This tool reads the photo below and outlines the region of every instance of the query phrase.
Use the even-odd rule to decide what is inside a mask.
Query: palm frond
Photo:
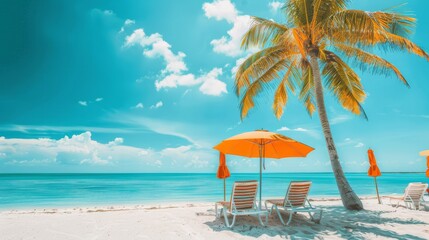
[[[252,24],[250,28],[244,35],[242,39],[241,45],[243,49],[248,49],[253,47],[257,47],[262,48],[275,44],[278,40],[288,29],[286,26],[277,23],[271,20],[266,19],[257,17],[252,17]]]
[[[299,66],[301,70],[302,74],[300,84],[301,92],[300,90],[299,98],[303,103],[309,115],[312,116],[316,109],[315,107],[314,90],[314,84],[312,71],[311,67],[309,63],[306,59],[302,59]]]
[[[292,75],[297,71],[296,66],[296,61],[293,61],[289,66],[289,67],[279,84],[274,94],[274,98],[273,105],[272,105],[275,116],[279,119],[280,119],[283,114],[284,108],[288,100],[287,89],[288,88],[293,92],[295,88],[295,85],[292,77],[290,76]]]
[[[304,26],[308,29],[310,23],[312,18],[313,10],[313,0],[289,0],[284,4],[283,9],[285,13],[287,20],[287,22],[291,25],[298,27],[304,27]]]
[[[253,78],[258,75],[258,72],[264,71],[272,65],[276,63],[279,58],[282,57],[280,53],[284,53],[286,50],[281,46],[275,46],[273,47],[267,48],[253,54],[246,59],[239,67],[236,73],[235,82],[235,91],[237,96],[239,96],[241,88],[249,86],[252,79]]]
[[[370,12],[359,10],[343,10],[331,16],[329,25],[326,25],[328,31],[330,31],[330,40],[347,42],[353,44],[362,43],[372,45],[385,38],[382,36],[386,33],[391,33],[396,35],[405,36],[410,34],[415,25],[415,18],[397,13],[381,12]]]
[[[362,71],[366,71],[368,69],[374,74],[382,74],[388,76],[393,73],[407,86],[409,85],[405,78],[399,70],[393,64],[382,58],[374,54],[369,53],[361,49],[342,44],[334,44],[335,48],[346,55],[350,59],[351,59],[360,67]]]
[[[331,90],[343,107],[355,114],[365,116],[363,117],[367,118],[366,114],[362,107],[360,103],[364,101],[366,95],[364,91],[358,75],[339,57],[335,53],[325,50],[325,54],[329,56],[325,62],[323,67],[322,74],[325,78],[325,86]]]
[[[419,46],[408,39],[404,37],[390,33],[387,33],[382,36],[380,36],[380,47],[384,50],[401,50],[406,51],[410,53],[412,53],[424,58],[429,61],[429,55],[420,47]]]
[[[288,67],[288,60],[280,60],[269,68],[264,71],[264,73],[251,83],[246,89],[243,95],[240,103],[241,117],[243,120],[247,115],[249,110],[255,106],[254,98],[263,90],[266,90],[270,88],[269,82],[275,79],[279,79],[279,74],[284,68]]]

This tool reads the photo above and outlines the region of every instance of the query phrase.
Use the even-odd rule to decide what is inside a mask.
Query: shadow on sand
[[[368,237],[376,237],[399,239],[412,239],[423,240],[425,239],[411,234],[405,234],[401,235],[394,231],[384,228],[384,225],[391,229],[394,224],[408,225],[421,224],[428,224],[424,222],[410,219],[406,220],[395,218],[391,218],[381,217],[381,214],[395,211],[375,211],[365,210],[357,212],[348,211],[339,206],[325,206],[323,216],[321,223],[317,224],[311,221],[307,215],[303,213],[295,214],[291,223],[289,226],[283,226],[275,213],[271,214],[268,221],[268,226],[261,226],[255,216],[238,216],[234,227],[230,229],[225,226],[223,217],[210,222],[205,222],[214,232],[227,231],[235,232],[245,236],[259,237],[263,235],[272,237],[277,236],[284,238],[297,239],[323,239],[332,236],[340,237],[346,239],[368,239]],[[288,218],[288,213],[282,213],[284,220]],[[211,214],[215,219],[214,210],[210,209]]]

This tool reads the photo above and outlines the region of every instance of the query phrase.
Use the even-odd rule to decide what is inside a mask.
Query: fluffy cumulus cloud
[[[278,1],[273,1],[268,4],[270,8],[273,12],[277,12],[283,5],[283,3]]]
[[[199,89],[203,94],[217,96],[221,95],[218,90],[219,86],[227,85],[217,78],[207,78],[206,76],[214,71],[218,71],[216,67],[207,74],[202,74],[199,76],[187,72],[188,70],[187,66],[184,60],[187,54],[180,52],[174,53],[171,49],[171,45],[163,39],[162,35],[158,33],[147,35],[142,28],[135,30],[133,33],[126,37],[125,44],[126,47],[130,47],[136,45],[142,46],[144,56],[151,58],[159,57],[163,58],[165,65],[159,76],[159,79],[155,81],[155,86],[158,91],[162,89],[175,88],[182,86],[190,87],[191,86],[201,85],[210,86],[215,85],[216,90],[210,91],[203,91],[207,88],[205,87]],[[226,88],[221,90],[220,93],[227,93]],[[206,80],[210,83],[205,84]],[[220,73],[215,76],[221,75]]]
[[[206,16],[209,18],[214,18],[219,21],[224,19],[228,21],[229,23],[233,23],[237,16],[238,16],[238,12],[233,4],[228,0],[215,0],[214,2],[210,3],[204,3],[202,7],[204,11]]]
[[[58,140],[48,138],[30,139],[14,139],[0,138],[0,152],[4,154],[3,160],[5,164],[30,165],[46,164],[85,165],[109,165],[117,163],[120,159],[128,159],[141,162],[147,164],[154,164],[140,157],[138,154],[143,149],[122,145],[124,141],[122,138],[116,138],[108,143],[104,144],[93,140],[91,132],[86,132],[70,137],[66,136]]]
[[[162,73],[179,73],[187,70],[186,63],[182,60],[186,55],[182,52],[178,52],[177,54],[173,53],[171,49],[171,45],[165,41],[160,33],[155,33],[147,36],[142,28],[135,30],[132,34],[126,37],[125,46],[132,46],[138,44],[144,49],[143,54],[146,56],[151,58],[156,57],[161,57],[164,59],[166,66]]]
[[[207,167],[214,157],[211,150],[209,151],[190,145],[167,148],[158,151],[148,148],[141,148],[124,145],[124,139],[119,137],[105,144],[92,139],[92,132],[84,132],[70,137],[66,136],[58,140],[49,138],[27,139],[21,139],[0,137],[0,164],[20,166],[21,167],[44,166],[62,166],[66,168],[73,165],[88,166],[108,167],[122,167],[127,166],[140,167],[141,170],[158,168],[162,166],[169,166],[173,169],[177,167],[185,169]]]
[[[244,53],[241,49],[241,40],[246,31],[248,30],[251,24],[251,17],[248,15],[240,15],[238,11],[235,7],[230,0],[216,0],[210,3],[204,3],[202,8],[203,8],[206,17],[215,19],[218,21],[224,20],[233,25],[231,29],[227,31],[227,35],[211,41],[212,46],[214,51],[228,56],[235,57],[239,56]]]
[[[206,95],[219,96],[223,93],[227,93],[226,84],[218,79],[218,76],[222,75],[222,69],[220,68],[214,68],[214,69],[205,75],[203,75],[201,81],[204,83],[200,86],[199,90]]]

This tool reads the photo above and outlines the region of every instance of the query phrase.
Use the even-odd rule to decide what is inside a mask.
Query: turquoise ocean
[[[0,209],[26,209],[41,208],[101,206],[139,204],[187,202],[202,202],[223,200],[223,180],[217,179],[214,173],[143,173],[141,174],[0,174]],[[263,188],[263,198],[284,195],[290,180],[309,180],[314,183],[310,193],[311,197],[339,196],[333,173],[264,173],[262,182]],[[384,173],[378,180],[379,190],[382,195],[391,194],[401,194],[409,182],[429,182],[424,173]],[[345,174],[353,188],[359,196],[375,196],[374,180],[365,173],[350,173]],[[239,180],[259,180],[259,174],[235,174],[226,180],[227,199],[231,191],[232,183]]]

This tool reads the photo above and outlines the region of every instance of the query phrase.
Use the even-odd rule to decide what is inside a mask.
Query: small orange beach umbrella
[[[220,152],[219,159],[219,165],[217,173],[217,178],[225,180],[224,181],[224,201],[226,201],[226,178],[230,177],[230,173],[228,168],[226,164],[226,158],[224,153]]]
[[[368,176],[374,177],[374,180],[376,188],[377,198],[380,205],[381,203],[379,195],[378,188],[376,177],[381,176],[381,173],[377,165],[376,159],[374,153],[372,149],[369,149],[368,152],[368,156],[370,167],[368,171]]]
[[[370,167],[368,171],[368,176],[376,177],[381,176],[381,173],[377,165],[376,160],[374,153],[372,149],[369,149],[368,151],[368,155]]]

